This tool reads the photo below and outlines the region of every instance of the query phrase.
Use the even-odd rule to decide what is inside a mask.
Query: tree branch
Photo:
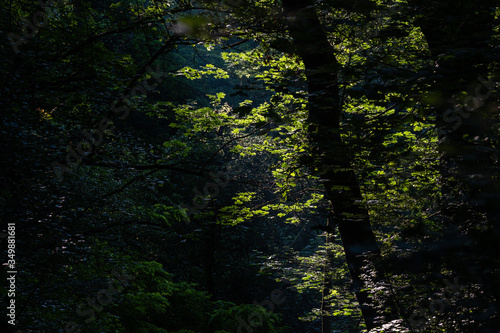
[[[272,122],[267,122],[267,123],[257,128],[253,131],[247,134],[231,139],[223,144],[222,146],[218,148],[204,165],[203,164],[202,170],[204,170],[210,163],[220,151],[232,142],[237,140],[245,138],[252,135],[257,132],[264,127],[270,124]]]

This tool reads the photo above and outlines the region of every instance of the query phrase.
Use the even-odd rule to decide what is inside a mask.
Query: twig
[[[248,42],[248,39],[244,39],[242,40],[229,45],[222,46],[221,49],[223,49],[223,50],[235,47],[245,43]]]
[[[242,136],[236,137],[230,140],[225,143],[220,147],[214,153],[207,162],[203,165],[202,170],[204,170],[221,150],[227,146],[229,144],[234,141],[248,137],[255,133],[264,127],[270,124],[272,122],[267,122],[267,123],[257,128],[253,131],[247,134]]]
[[[124,191],[128,186],[139,179],[143,178],[160,170],[151,170],[151,171],[141,175],[133,178],[124,184],[124,185],[117,189],[113,191],[102,196],[101,198],[105,198]]]

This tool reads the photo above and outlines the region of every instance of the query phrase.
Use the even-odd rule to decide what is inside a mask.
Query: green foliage
[[[324,169],[340,167],[313,162],[308,104],[312,98],[306,70],[284,20],[281,1],[108,1],[53,1],[44,8],[38,1],[4,1],[0,6],[2,119],[0,123],[1,149],[0,201],[1,221],[17,223],[18,279],[17,301],[19,331],[63,332],[66,324],[75,320],[83,332],[235,332],[243,322],[257,332],[285,332],[284,322],[295,332],[316,332],[321,317],[333,317],[332,329],[345,332],[359,330],[360,311],[353,295],[342,242],[336,232],[318,236],[310,227],[323,231],[331,206],[323,189]],[[396,299],[400,318],[407,319],[428,305],[428,299],[443,299],[442,279],[459,276],[467,286],[467,295],[450,297],[443,310],[424,317],[424,331],[461,331],[498,327],[498,243],[498,77],[499,11],[493,1],[466,2],[366,1],[317,1],[313,2],[339,65],[337,75],[340,91],[340,134],[359,184],[363,200],[382,251],[380,266],[393,286],[390,296]],[[476,110],[458,109],[476,88],[470,77],[478,75],[491,80],[484,103]],[[285,290],[294,297],[273,311],[251,303],[272,286]],[[93,309],[87,302],[109,288],[108,282],[116,280],[112,270],[131,275],[108,304]],[[450,131],[444,115],[449,109],[453,116],[463,115],[460,128]],[[401,321],[392,321],[376,331],[404,331]],[[83,310],[94,310],[95,319],[78,314]],[[342,154],[331,140],[328,153]],[[138,84],[151,88],[131,95]],[[97,131],[107,118],[108,129]],[[116,111],[125,104],[130,112]],[[320,309],[321,300],[330,307]],[[346,187],[331,188],[342,193]]]

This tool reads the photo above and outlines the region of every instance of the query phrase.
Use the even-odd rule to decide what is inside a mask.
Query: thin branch
[[[220,151],[232,142],[237,140],[245,138],[252,135],[257,132],[264,127],[270,124],[272,122],[267,122],[267,123],[257,128],[253,131],[247,134],[242,136],[236,137],[230,140],[225,143],[220,147],[214,153],[210,158],[204,165],[202,169],[203,171],[210,163]]]
[[[136,74],[133,80],[130,82],[125,91],[125,95],[131,90],[142,76],[152,64],[156,61],[159,56],[163,54],[166,49],[172,46],[175,41],[179,39],[177,35],[172,35],[165,43],[142,67]]]
[[[375,121],[374,120],[383,116],[396,107],[398,105],[396,102],[394,103],[381,113],[371,118],[366,120],[367,124],[369,122]]]
[[[113,195],[123,192],[126,188],[134,182],[140,179],[159,171],[160,170],[152,170],[144,174],[134,177],[119,188],[113,191],[102,196],[101,198],[106,198]]]
[[[117,189],[101,196],[101,198],[106,198],[111,196],[122,192],[129,186],[136,181],[150,175],[155,173],[161,170],[168,170],[203,177],[211,180],[210,176],[202,172],[196,171],[192,171],[188,169],[176,167],[175,165],[185,164],[182,162],[170,165],[126,165],[115,163],[90,163],[87,161],[83,161],[83,164],[90,166],[107,167],[122,169],[148,170],[150,171],[140,175],[134,177],[128,181],[123,185]]]
[[[129,225],[137,225],[153,227],[160,228],[165,228],[166,226],[156,224],[151,222],[141,221],[124,221],[124,222],[108,225],[108,226],[87,231],[88,232],[80,233],[83,235],[90,235],[106,231],[112,228],[124,226]]]
[[[249,41],[248,39],[244,39],[242,40],[229,45],[222,46],[221,49],[223,49],[223,50],[235,47],[245,43]]]
[[[90,37],[81,43],[77,45],[71,49],[65,52],[61,55],[57,55],[49,60],[61,59],[73,54],[80,49],[89,44],[106,36],[126,32],[140,27],[146,24],[158,22],[162,22],[159,20],[151,20],[149,21],[143,21],[137,22],[133,25],[122,28],[107,31]]]

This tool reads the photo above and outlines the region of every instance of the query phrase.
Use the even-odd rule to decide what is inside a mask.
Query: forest
[[[496,333],[500,332],[500,5],[497,0],[5,0],[0,2],[0,155],[0,216],[2,332],[35,333],[359,333],[406,332]]]

